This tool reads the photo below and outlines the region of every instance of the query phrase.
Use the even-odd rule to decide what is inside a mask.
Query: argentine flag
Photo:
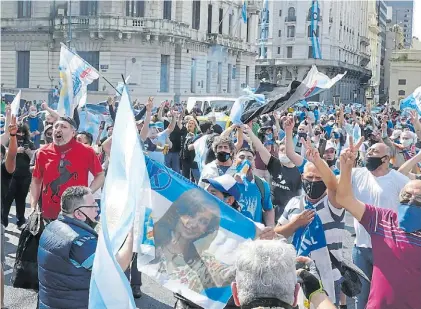
[[[130,309],[136,308],[130,285],[123,271],[116,260],[115,255],[121,247],[132,228],[134,243],[143,238],[143,229],[139,220],[144,217],[145,205],[150,205],[150,186],[143,154],[126,86],[124,87],[116,117],[113,134],[114,138],[111,149],[110,161],[101,203],[101,216],[99,237],[92,271],[89,300],[89,309],[107,308]]]
[[[231,296],[230,284],[235,280],[235,252],[239,244],[255,238],[257,234],[257,228],[255,223],[245,217],[240,213],[212,195],[172,170],[146,157],[146,163],[150,181],[152,196],[152,201],[147,207],[145,212],[143,237],[138,252],[138,269],[142,272],[173,292],[179,294],[205,309],[222,309]]]
[[[415,110],[418,112],[419,116],[421,116],[421,86],[420,86],[410,95],[406,98],[400,101],[400,110],[410,109]]]
[[[242,9],[241,12],[242,18],[244,23],[247,23],[248,18],[247,15],[247,0],[245,0],[243,3]]]
[[[73,111],[77,106],[81,107],[86,104],[87,96],[87,86],[95,80],[99,78],[99,73],[89,64],[76,54],[67,48],[67,46],[61,43],[60,59],[59,68],[61,88],[57,112],[62,116],[66,116],[73,117]]]

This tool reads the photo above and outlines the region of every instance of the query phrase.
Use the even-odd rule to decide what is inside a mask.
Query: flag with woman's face
[[[231,295],[230,285],[235,279],[235,250],[239,244],[249,239],[254,239],[256,235],[256,227],[254,223],[232,208],[206,191],[164,166],[146,157],[146,163],[149,176],[152,195],[152,204],[145,210],[144,231],[138,252],[138,270],[156,280],[165,287],[204,308],[223,308]]]

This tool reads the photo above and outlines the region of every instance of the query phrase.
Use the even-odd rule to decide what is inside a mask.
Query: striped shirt
[[[343,251],[342,253],[345,222],[345,210],[336,208],[329,202],[327,194],[326,196],[316,203],[313,206],[321,220],[324,229],[326,240],[328,250],[341,262],[343,259]],[[303,208],[300,204],[305,202],[303,196],[298,196],[291,199],[287,205],[284,212],[277,222],[281,225],[284,225],[292,221],[293,218],[301,213]],[[341,278],[340,272],[332,264],[333,276],[335,281]]]

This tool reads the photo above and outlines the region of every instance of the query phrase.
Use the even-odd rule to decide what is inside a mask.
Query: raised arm
[[[353,168],[356,157],[356,154],[349,149],[347,149],[341,154],[340,159],[341,173],[336,193],[336,201],[347,210],[360,222],[365,211],[365,204],[355,198],[352,188],[351,177],[352,168]]]
[[[58,120],[60,117],[61,116],[57,113],[58,112],[48,106],[48,105],[44,100],[42,104],[41,103],[41,108],[46,111],[54,118],[54,122]]]
[[[7,105],[5,109],[6,116],[5,121],[4,128],[7,128],[8,128],[11,123],[12,116],[11,113],[11,109],[10,105]],[[5,145],[4,146],[8,143],[10,134],[9,132],[10,131],[6,129],[4,133],[2,134],[1,135],[1,145]]]
[[[293,140],[293,131],[294,123],[292,118],[287,118],[284,123],[285,137],[285,142],[286,154],[287,156],[291,161],[294,165],[298,167],[302,165],[304,161],[304,158],[300,155],[295,152],[295,148]]]
[[[11,116],[11,121],[9,125],[8,126],[8,132],[10,137],[9,140],[9,146],[8,151],[6,155],[5,162],[5,167],[8,173],[10,173],[10,174],[14,172],[16,167],[17,145],[17,141],[16,132],[17,134],[16,116]]]
[[[416,135],[417,135],[418,139],[420,139],[421,141],[421,124],[418,118],[418,114],[417,111],[413,110],[411,110],[410,113],[410,120],[414,127]]]
[[[409,160],[404,163],[398,170],[398,171],[412,180],[416,179],[416,174],[410,172],[421,160],[421,152],[417,152],[419,153],[417,154]]]
[[[149,125],[151,120],[152,115],[153,99],[152,97],[149,97],[146,106],[146,113],[144,122],[140,135],[142,141],[146,141],[146,140],[148,136],[149,129]]]
[[[258,152],[262,160],[262,162],[266,165],[268,165],[271,157],[270,153],[263,144],[258,137],[254,134],[252,130],[249,126],[245,125],[244,127],[243,125],[243,131],[251,140],[253,146],[256,152]]]
[[[170,123],[169,125],[165,131],[166,131],[168,137],[171,133],[172,133],[175,128],[175,126],[177,122],[177,113],[176,113],[173,111],[171,111],[172,118]]]

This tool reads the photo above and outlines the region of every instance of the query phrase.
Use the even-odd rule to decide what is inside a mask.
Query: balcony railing
[[[296,22],[296,16],[286,16],[285,18],[285,22]]]
[[[366,46],[369,46],[369,39],[365,36],[360,36],[360,44],[362,44]]]
[[[218,45],[220,45],[235,49],[242,49],[251,50],[251,43],[243,42],[244,41],[235,37],[234,37],[222,35],[218,33],[208,33],[207,35],[207,39],[208,43]]]
[[[1,28],[3,33],[8,31],[15,32],[38,32],[43,30],[48,31],[51,25],[51,21],[47,18],[21,18],[17,19],[13,18],[1,18]]]
[[[71,23],[72,31],[87,31],[110,32],[116,31],[129,33],[136,32],[143,32],[154,35],[164,35],[187,38],[190,37],[190,30],[189,25],[171,20],[161,19],[142,18],[130,17],[121,17],[99,16],[97,17],[71,17]],[[56,31],[67,31],[68,27],[68,18],[56,19],[54,29]]]

